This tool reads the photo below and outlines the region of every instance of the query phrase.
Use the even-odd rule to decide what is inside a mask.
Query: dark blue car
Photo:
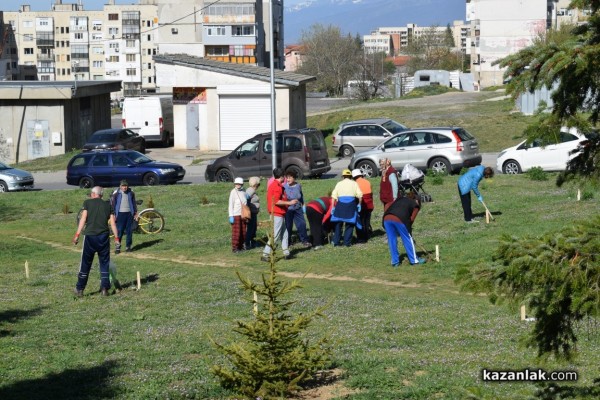
[[[121,179],[126,179],[130,185],[145,185],[150,186],[160,184],[173,184],[183,179],[186,171],[181,165],[175,163],[156,161],[136,151],[128,150],[104,151],[99,150],[82,153],[75,156],[69,161],[67,169],[67,184],[74,185],[84,188],[90,188],[94,186],[101,186],[105,187],[118,186]]]

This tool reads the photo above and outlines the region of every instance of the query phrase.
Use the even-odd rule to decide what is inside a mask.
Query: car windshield
[[[96,133],[98,134],[94,134],[89,138],[88,143],[101,143],[112,142],[116,141],[117,134],[115,133]]]
[[[403,125],[396,122],[397,121],[390,120],[381,125],[386,129],[393,134],[394,134],[407,130],[408,128]]]
[[[13,168],[9,166],[0,162],[0,170],[4,170],[11,169]]]
[[[127,153],[127,155],[133,162],[137,164],[141,164],[148,163],[154,161],[154,160],[138,152],[131,152]]]

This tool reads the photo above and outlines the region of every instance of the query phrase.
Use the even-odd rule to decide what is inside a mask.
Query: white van
[[[173,108],[172,95],[167,96],[126,97],[123,102],[122,121],[122,127],[132,130],[145,138],[146,142],[160,142],[164,146],[168,146],[174,137]]]

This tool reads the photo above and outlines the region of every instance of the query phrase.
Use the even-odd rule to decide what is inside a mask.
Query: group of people
[[[342,171],[342,177],[329,196],[324,196],[305,203],[301,184],[295,171],[290,169],[285,175],[281,168],[275,168],[268,184],[266,195],[267,211],[270,215],[273,226],[273,243],[280,242],[285,260],[292,257],[289,247],[290,234],[295,226],[303,246],[317,250],[322,248],[329,233],[333,231],[332,246],[352,246],[356,229],[356,243],[367,243],[372,233],[371,216],[375,207],[371,185],[359,169]],[[138,218],[135,194],[124,179],[111,196],[110,203],[102,200],[104,189],[96,185],[91,191],[91,198],[84,201],[82,215],[72,242],[77,245],[81,233],[85,235],[75,295],[81,297],[86,286],[94,256],[98,253],[101,281],[101,295],[107,295],[111,287],[109,277],[110,249],[109,232],[113,232],[115,243],[115,253],[120,254],[122,237],[126,235],[126,252],[132,251],[132,238],[133,224]],[[379,194],[383,207],[382,225],[386,233],[392,267],[400,266],[400,255],[398,251],[398,236],[402,242],[410,264],[423,264],[427,260],[418,257],[412,235],[412,226],[419,212],[421,205],[417,193],[401,191],[397,173],[389,159],[381,159],[380,163],[381,177]],[[243,178],[239,177],[234,179],[234,187],[230,193],[228,205],[232,252],[236,253],[257,247],[256,235],[260,208],[260,199],[257,192],[260,185],[260,177],[250,177],[246,191]],[[493,177],[495,171],[491,167],[475,166],[458,179],[458,189],[465,221],[469,223],[475,222],[471,207],[471,190],[475,193],[479,201],[483,203],[483,198],[477,187],[481,180]],[[261,260],[269,263],[273,250],[270,242],[263,247]],[[305,216],[308,221],[312,238],[308,235]]]

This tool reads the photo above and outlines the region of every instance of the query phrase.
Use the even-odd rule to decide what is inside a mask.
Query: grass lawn
[[[232,255],[226,203],[231,185],[216,183],[133,188],[146,205],[150,195],[166,220],[165,231],[157,235],[134,235],[134,252],[113,256],[124,290],[105,299],[98,294],[99,270],[94,268],[83,300],[73,298],[81,247],[69,244],[75,230],[75,214],[87,194],[83,189],[11,193],[0,197],[0,262],[3,277],[0,284],[0,399],[150,399],[233,399],[236,395],[221,388],[209,368],[225,359],[209,342],[209,336],[226,343],[240,339],[232,331],[235,320],[252,318],[252,308],[235,275],[236,270],[257,279],[268,266],[260,261],[260,249]],[[425,204],[415,224],[413,233],[419,245],[431,252],[439,245],[441,261],[414,267],[404,264],[394,271],[380,225],[382,210],[379,203],[373,215],[374,238],[366,245],[313,251],[294,246],[295,258],[277,263],[283,276],[291,279],[310,272],[302,289],[294,294],[298,313],[329,303],[325,318],[316,321],[309,333],[314,336],[329,335],[334,344],[333,368],[341,374],[335,384],[309,392],[305,398],[390,399],[530,399],[537,389],[533,383],[484,383],[481,379],[481,368],[499,370],[532,368],[578,371],[577,388],[588,388],[600,374],[600,334],[594,321],[579,327],[579,358],[573,363],[537,360],[535,351],[521,344],[532,323],[520,322],[518,308],[491,305],[485,297],[460,292],[453,278],[460,267],[489,262],[501,235],[538,235],[598,213],[600,193],[595,192],[593,199],[577,202],[575,188],[557,188],[553,181],[532,181],[524,176],[497,176],[479,187],[497,221],[491,223],[465,224],[456,190],[456,176],[445,177],[442,185],[425,184],[435,202]],[[302,182],[306,200],[327,194],[337,180],[312,180]],[[136,271],[144,278],[141,291],[135,291]],[[474,211],[482,216],[484,211],[475,200]],[[373,191],[378,192],[378,179],[372,179]],[[30,277],[26,280],[24,263],[28,262]],[[264,189],[261,185],[261,203],[265,204]],[[262,211],[258,220],[268,219]],[[64,215],[65,204],[72,212]]]

